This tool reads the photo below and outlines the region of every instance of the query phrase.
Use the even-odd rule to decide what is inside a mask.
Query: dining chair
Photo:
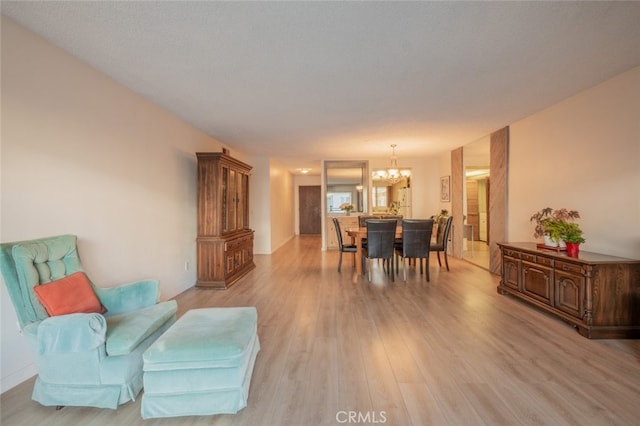
[[[436,235],[436,242],[430,246],[430,250],[437,253],[438,262],[440,267],[442,266],[440,256],[440,252],[443,252],[447,271],[449,271],[449,268],[447,254],[447,248],[453,217],[449,216],[450,217],[444,217],[439,219]]]
[[[337,235],[339,254],[338,272],[341,272],[342,257],[342,253],[353,253],[354,261],[354,268],[355,266],[355,260],[356,262],[355,256],[357,249],[356,245],[354,244],[345,245],[343,242],[343,239],[339,221],[336,217],[332,218]]]
[[[358,215],[359,227],[366,227],[366,221],[371,220],[379,219],[380,218],[379,216],[367,215],[360,215],[359,217]]]
[[[361,215],[359,216],[358,217],[359,227],[366,227],[367,225],[367,221],[370,220],[375,219],[379,219],[379,216],[369,215]],[[366,247],[367,243],[367,238],[362,238],[361,243],[363,248]]]
[[[367,265],[369,281],[371,281],[371,259],[382,259],[386,260],[388,265],[387,273],[391,273],[392,282],[394,279],[393,257],[394,253],[394,241],[397,223],[396,220],[367,220],[367,246],[364,250],[365,256],[368,260]]]
[[[426,279],[430,282],[429,267],[429,258],[432,232],[434,221],[431,219],[406,219],[402,221],[402,240],[400,244],[395,243],[396,253],[402,256],[403,277],[406,283],[406,259],[419,259],[420,263],[420,273],[423,274],[423,259],[426,259]]]
[[[397,222],[397,226],[401,226],[403,219],[403,215],[386,215],[381,219],[390,220],[394,220]],[[402,243],[402,238],[396,238],[396,243]]]

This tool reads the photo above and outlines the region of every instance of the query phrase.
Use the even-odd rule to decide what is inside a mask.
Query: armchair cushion
[[[107,324],[104,317],[98,313],[84,314],[80,313],[53,317],[44,320],[37,326],[37,349],[39,354],[69,353],[88,352],[94,350],[104,343],[106,334]]]
[[[21,304],[26,311],[27,323],[48,318],[49,316],[32,289],[38,285],[62,278],[76,272],[83,271],[76,248],[76,237],[71,235],[62,236],[18,243],[12,246],[12,255],[20,287],[19,293],[23,299]]]
[[[118,287],[93,287],[97,295],[101,302],[107,309],[107,316],[111,316],[133,311],[153,305],[158,302],[159,294],[159,284],[157,280],[142,280],[137,282],[116,286]]]
[[[32,287],[38,298],[50,316],[62,315],[76,313],[105,313],[106,309],[102,306],[86,276],[83,272],[77,272],[52,282]]]
[[[174,299],[166,302],[150,306],[131,313],[116,315],[105,318],[107,322],[106,343],[106,351],[109,356],[125,355],[130,353],[145,339],[156,331],[172,317],[177,312],[177,304]]]

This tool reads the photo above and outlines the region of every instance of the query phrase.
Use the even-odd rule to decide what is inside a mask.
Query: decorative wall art
[[[444,176],[440,178],[440,184],[441,192],[440,201],[443,202],[450,202],[450,176]]]

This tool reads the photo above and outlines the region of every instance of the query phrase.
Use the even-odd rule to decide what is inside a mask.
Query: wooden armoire
[[[249,177],[252,167],[223,153],[214,152],[210,153],[196,152],[198,163],[198,217],[197,240],[197,287],[226,289],[255,267],[253,259],[253,244],[254,232],[249,227]]]

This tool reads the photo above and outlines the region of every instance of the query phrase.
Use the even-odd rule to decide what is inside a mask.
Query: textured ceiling
[[[432,155],[461,146],[640,64],[640,2],[171,2],[17,2],[3,1],[1,12],[224,143],[251,155],[267,155],[290,167],[316,167],[320,159],[355,158],[389,158],[391,143],[398,143],[398,157]]]

